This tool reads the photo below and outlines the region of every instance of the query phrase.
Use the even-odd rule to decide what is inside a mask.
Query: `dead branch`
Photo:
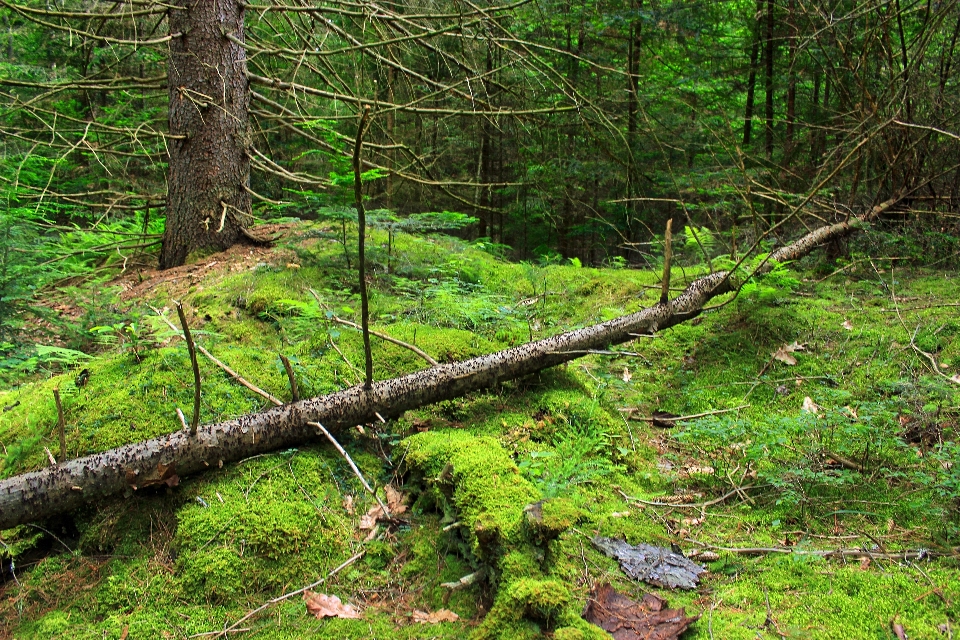
[[[663,330],[699,316],[709,300],[737,289],[729,272],[715,272],[692,282],[682,294],[665,304],[659,304],[619,318],[461,362],[439,365],[423,371],[373,383],[369,389],[359,385],[325,396],[308,399],[204,427],[193,437],[181,430],[143,442],[134,443],[0,481],[0,530],[73,510],[86,503],[130,491],[174,470],[181,478],[264,452],[287,448],[315,440],[318,432],[309,422],[321,423],[332,433],[375,420],[377,415],[394,418],[411,409],[458,397],[576,359],[579,355],[562,352],[603,349],[632,340],[634,334]],[[856,218],[812,231],[795,242],[775,252],[762,269],[771,269],[776,261],[796,260],[821,244],[848,233],[898,201],[894,198]]]

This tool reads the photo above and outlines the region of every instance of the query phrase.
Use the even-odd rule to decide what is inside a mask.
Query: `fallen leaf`
[[[959,384],[960,384],[960,374],[956,374],[948,378],[953,382]]]
[[[805,350],[804,345],[794,341],[791,345],[782,345],[777,351],[772,354],[773,358],[791,366],[796,365],[798,360],[791,354],[795,352]]]
[[[368,530],[372,529],[376,526],[378,518],[382,517],[383,513],[381,508],[378,506],[374,506],[365,514],[360,517],[359,529],[364,530]]]
[[[352,495],[346,495],[343,501],[343,506],[346,512],[351,515],[354,513],[354,500]]]
[[[842,323],[841,327],[847,330],[853,330],[854,328],[852,324],[849,320],[846,320]]]
[[[406,500],[406,496],[393,487],[393,486],[389,484],[384,487],[387,503],[387,507],[393,517],[403,513],[407,510]]]
[[[318,619],[322,619],[328,617],[333,617],[349,619],[356,619],[361,617],[360,613],[353,605],[343,604],[337,596],[316,593],[308,590],[304,592],[304,599],[308,612],[313,615]]]
[[[622,378],[625,383],[629,383],[632,378],[632,375],[627,367],[624,367],[623,371]]]
[[[671,588],[693,589],[698,585],[700,575],[706,571],[702,566],[691,561],[681,554],[662,547],[644,544],[631,545],[619,539],[599,537],[592,538],[593,545],[606,555],[617,560],[625,573],[633,579],[647,582],[656,586]]]
[[[425,624],[436,624],[442,622],[456,622],[459,618],[458,614],[446,609],[442,609],[431,613],[418,610],[414,610],[412,614],[412,621]]]
[[[789,353],[780,348],[773,355],[772,353],[773,358],[784,363],[788,365],[793,366],[797,364],[796,358]]]
[[[865,570],[869,569],[872,561],[870,557],[865,556],[860,559],[860,569]]]
[[[594,589],[583,616],[587,621],[600,627],[612,635],[615,640],[675,640],[696,621],[699,617],[686,617],[684,609],[667,609],[665,600],[653,594],[645,594],[639,603],[617,592],[608,584],[604,584]]]
[[[817,416],[821,416],[821,408],[808,396],[806,396],[803,401],[801,409],[802,411],[813,414]]]

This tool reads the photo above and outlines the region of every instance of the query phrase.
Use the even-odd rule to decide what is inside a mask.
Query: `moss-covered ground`
[[[960,446],[956,443],[960,408],[960,280],[951,273],[888,260],[861,260],[838,272],[816,255],[747,288],[742,296],[670,331],[481,393],[409,412],[396,422],[364,426],[341,439],[371,484],[398,486],[409,497],[410,509],[371,539],[359,520],[374,504],[338,453],[323,442],[262,455],[164,489],[98,505],[63,518],[0,532],[4,572],[0,603],[0,638],[187,638],[221,629],[272,599],[316,581],[358,553],[363,556],[315,588],[361,607],[361,619],[314,619],[299,597],[285,599],[245,622],[231,638],[462,638],[604,637],[578,617],[592,585],[604,580],[633,597],[652,590],[701,617],[685,638],[894,638],[891,622],[901,623],[911,638],[947,638],[960,632]],[[5,371],[0,399],[0,477],[43,467],[59,448],[52,390],[59,387],[67,419],[67,455],[76,457],[177,429],[176,407],[191,408],[193,385],[186,348],[147,305],[169,312],[174,299],[184,301],[197,340],[248,380],[285,401],[291,396],[279,353],[291,358],[302,395],[324,394],[357,383],[364,356],[358,332],[331,321],[334,315],[356,320],[359,301],[337,229],[299,222],[272,251],[207,257],[174,275],[132,275],[60,295],[61,306],[101,299],[117,321],[91,359],[61,351],[40,373]],[[418,346],[441,362],[460,360],[631,312],[656,302],[658,274],[644,271],[508,263],[455,238],[397,235],[386,256],[386,237],[373,232],[372,327]],[[681,548],[710,569],[696,592],[669,592],[630,581],[589,543],[594,534]],[[204,423],[258,411],[266,404],[202,358]],[[381,379],[424,368],[426,363],[408,349],[374,339],[374,375]],[[453,610],[460,620],[425,626],[412,621],[413,611]],[[704,416],[663,428],[647,420],[655,411]],[[680,287],[703,269],[689,264],[673,282]],[[457,590],[442,586],[468,576],[478,579]]]

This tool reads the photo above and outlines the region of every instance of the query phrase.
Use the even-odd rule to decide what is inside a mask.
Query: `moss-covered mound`
[[[588,542],[596,534],[679,548],[711,569],[696,592],[661,593],[671,605],[702,616],[687,636],[750,640],[759,634],[817,638],[887,637],[894,619],[917,638],[947,637],[959,622],[960,450],[957,440],[960,325],[955,313],[960,281],[904,263],[887,272],[866,262],[825,266],[812,259],[747,286],[738,299],[668,332],[485,392],[408,412],[397,422],[361,426],[343,435],[341,442],[384,502],[397,486],[408,507],[373,530],[365,516],[376,505],[339,453],[325,442],[264,455],[51,521],[0,532],[4,582],[0,594],[0,638],[183,638],[224,629],[264,604],[269,605],[228,635],[265,638],[463,638],[604,637],[579,616],[594,582],[607,581],[634,598],[653,587],[632,583]],[[356,275],[347,266],[339,229],[296,223],[278,247],[208,257],[171,274],[126,274],[111,283],[73,289],[55,300],[73,329],[58,342],[51,336],[33,361],[3,371],[0,477],[43,467],[59,450],[53,388],[64,398],[67,455],[72,458],[177,429],[176,407],[192,407],[193,383],[186,348],[156,313],[182,299],[198,342],[249,381],[285,401],[291,395],[279,353],[290,358],[302,396],[327,393],[358,383],[363,360],[361,336],[332,318],[357,319]],[[373,328],[419,347],[440,361],[458,360],[637,310],[655,301],[657,272],[506,263],[458,239],[397,234],[390,243],[377,230],[370,235]],[[202,421],[213,422],[260,410],[267,404],[203,358]],[[402,346],[374,339],[375,376],[382,379],[425,368],[425,360]],[[296,591],[321,580],[313,589],[359,606],[361,619],[313,618]],[[456,621],[417,623],[444,608],[458,614]],[[688,263],[674,286],[705,269]],[[650,421],[657,410],[693,419]]]

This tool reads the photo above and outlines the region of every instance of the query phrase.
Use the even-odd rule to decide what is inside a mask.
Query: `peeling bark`
[[[651,334],[698,316],[709,299],[736,289],[728,272],[717,272],[696,280],[677,298],[620,318],[462,362],[439,365],[426,370],[373,384],[369,390],[360,385],[329,395],[296,402],[232,420],[202,427],[194,437],[186,430],[77,459],[0,481],[0,530],[70,511],[89,502],[160,484],[175,485],[179,477],[197,473],[256,454],[286,448],[317,439],[318,433],[308,422],[321,422],[331,433],[375,420],[378,414],[395,418],[410,409],[458,397],[582,357],[585,352],[631,341],[638,334]],[[902,195],[887,200],[860,217],[814,230],[794,243],[773,252],[761,271],[781,262],[798,259],[824,243],[851,232],[861,222],[871,220],[900,200]]]

